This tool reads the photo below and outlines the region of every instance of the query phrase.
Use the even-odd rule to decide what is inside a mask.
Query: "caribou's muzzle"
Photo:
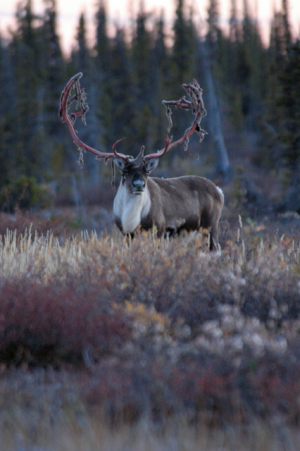
[[[145,181],[141,178],[134,178],[132,181],[133,193],[138,195],[142,193],[144,191],[145,187]]]

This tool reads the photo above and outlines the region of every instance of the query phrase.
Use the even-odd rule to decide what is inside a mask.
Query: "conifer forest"
[[[43,13],[36,13],[32,0],[18,1],[12,26],[0,35],[0,451],[135,451],[300,450],[300,35],[292,24],[289,0],[281,0],[274,6],[269,26],[260,21],[250,0],[230,0],[226,25],[221,14],[222,0],[208,0],[199,18],[199,6],[186,0],[174,0],[174,13],[171,23],[163,12],[151,11],[144,0],[123,26],[109,16],[108,0],[95,0],[93,28],[84,11],[79,15],[72,43],[65,50],[58,25],[59,14],[56,0],[43,0]],[[163,155],[152,176],[164,179],[188,175],[206,177],[221,188],[226,198],[219,226],[220,250],[208,251],[211,229],[161,235],[156,227],[124,237],[114,223],[113,204],[121,176],[111,160],[99,159],[77,147],[59,116],[60,96],[69,79],[81,71],[88,107],[84,122],[76,121],[76,132],[85,143],[104,152],[118,151],[135,157],[144,146],[146,155],[167,147],[186,133],[193,120],[191,111],[171,110],[163,100],[173,101],[185,95],[182,85],[197,80],[202,89],[206,115],[202,113],[199,134]]]
[[[149,151],[160,148],[165,140],[167,125],[161,99],[177,98],[183,94],[181,84],[196,78],[204,90],[204,99],[208,112],[204,126],[209,133],[201,146],[192,141],[190,153],[179,152],[166,158],[161,169],[163,175],[195,168],[204,175],[220,175],[230,181],[240,177],[250,198],[257,197],[264,188],[255,178],[259,175],[275,185],[276,194],[261,193],[275,207],[299,212],[299,117],[300,113],[299,66],[299,38],[292,34],[289,18],[288,1],[282,1],[281,9],[275,11],[272,19],[269,39],[266,43],[255,17],[251,16],[249,3],[244,1],[242,17],[237,16],[237,3],[232,0],[228,31],[221,28],[217,1],[211,0],[202,22],[193,20],[193,8],[186,8],[184,0],[176,2],[176,12],[172,26],[166,27],[163,14],[157,17],[141,8],[129,29],[116,28],[109,33],[105,2],[100,2],[95,19],[96,27],[94,41],[88,46],[88,32],[84,13],[79,17],[73,45],[68,55],[63,54],[57,28],[56,1],[46,0],[43,17],[35,15],[30,1],[19,2],[16,13],[16,27],[1,38],[0,53],[1,101],[0,144],[1,171],[0,182],[0,210],[12,212],[17,208],[40,207],[51,200],[59,203],[94,202],[100,185],[110,179],[110,171],[90,156],[85,157],[85,169],[81,171],[77,163],[76,149],[57,116],[60,94],[68,78],[79,71],[84,73],[83,84],[86,90],[90,109],[87,115],[87,126],[80,129],[81,137],[91,145],[109,151],[116,140],[126,136],[121,148],[125,153],[136,154],[142,144]],[[187,118],[175,118],[174,135],[187,125]],[[184,168],[179,169],[180,163],[174,163],[174,159],[184,159]],[[92,191],[95,199],[83,197]]]

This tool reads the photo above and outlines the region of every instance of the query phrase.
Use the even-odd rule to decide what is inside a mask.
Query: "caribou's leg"
[[[209,250],[212,251],[220,251],[221,249],[218,238],[218,227],[214,226],[211,229],[209,237]]]
[[[221,210],[213,219],[212,224],[210,229],[209,242],[209,249],[210,251],[221,252],[221,247],[219,243],[219,223],[221,215]]]

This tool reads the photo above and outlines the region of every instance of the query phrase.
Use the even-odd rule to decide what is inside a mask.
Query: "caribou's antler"
[[[103,159],[107,160],[113,158],[120,158],[126,161],[133,157],[116,152],[116,146],[122,139],[115,142],[112,147],[113,152],[104,152],[96,149],[84,143],[79,137],[75,128],[75,124],[78,117],[86,124],[86,114],[89,108],[87,103],[85,91],[80,87],[80,80],[82,76],[82,73],[78,73],[69,80],[61,94],[59,114],[62,122],[66,124],[71,135],[73,142],[77,147],[80,152],[87,151],[95,155],[99,159]]]
[[[202,89],[196,80],[190,83],[182,85],[189,99],[184,96],[178,100],[162,101],[167,109],[167,115],[169,123],[168,135],[166,139],[164,148],[156,152],[144,156],[144,145],[136,158],[117,152],[116,147],[124,138],[117,140],[112,147],[112,152],[103,152],[92,147],[83,142],[79,137],[75,127],[76,120],[79,118],[86,124],[86,115],[89,108],[87,103],[86,94],[80,85],[80,79],[83,77],[81,72],[70,78],[61,94],[59,114],[62,122],[66,124],[71,135],[73,141],[82,155],[83,150],[89,152],[95,155],[97,159],[107,159],[117,158],[122,159],[127,162],[136,163],[142,160],[146,161],[155,158],[160,158],[168,152],[179,145],[184,144],[185,151],[188,147],[189,141],[191,137],[195,132],[199,134],[201,143],[207,132],[201,128],[201,120],[207,115],[203,100],[203,93]],[[184,110],[192,110],[194,116],[194,120],[192,124],[185,132],[182,137],[173,142],[169,135],[173,125],[171,116],[172,112],[171,107]]]
[[[202,142],[207,132],[201,128],[201,121],[207,114],[204,104],[203,97],[203,91],[196,79],[192,82],[187,84],[182,84],[183,88],[190,99],[188,99],[184,96],[178,100],[162,101],[167,110],[167,115],[169,123],[168,134],[164,148],[154,153],[145,156],[145,160],[162,157],[162,156],[179,145],[183,144],[186,151],[188,147],[190,138],[195,132],[199,134],[200,142]],[[171,115],[172,117],[172,111],[171,107],[184,110],[192,110],[194,116],[194,120],[191,126],[187,129],[182,137],[173,142],[171,137],[169,135],[173,125]]]

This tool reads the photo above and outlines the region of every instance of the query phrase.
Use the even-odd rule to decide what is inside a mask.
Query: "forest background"
[[[237,13],[236,1],[232,0],[228,30],[221,27],[218,0],[210,0],[205,21],[196,20],[193,8],[187,6],[185,0],[177,0],[175,16],[171,28],[166,26],[163,14],[158,17],[146,11],[142,4],[130,27],[126,29],[116,26],[114,32],[108,29],[107,7],[104,1],[99,2],[95,18],[96,33],[93,45],[88,45],[89,30],[83,12],[79,17],[75,39],[69,56],[63,53],[57,29],[57,9],[55,0],[45,0],[44,14],[36,15],[29,0],[18,2],[15,16],[16,26],[0,38],[0,84],[2,92],[0,110],[0,209],[10,213],[18,209],[47,208],[60,205],[77,205],[79,213],[83,205],[105,203],[114,194],[109,187],[110,169],[86,155],[84,169],[80,168],[74,146],[65,128],[58,120],[58,106],[60,94],[67,79],[78,71],[84,72],[83,84],[87,92],[90,110],[87,116],[87,126],[79,130],[82,138],[91,145],[109,151],[113,142],[120,137],[127,137],[122,144],[122,152],[136,154],[143,143],[149,152],[162,147],[166,136],[167,122],[161,99],[177,98],[183,94],[181,84],[197,77],[204,90],[204,99],[209,113],[204,124],[209,133],[202,145],[193,140],[189,152],[179,151],[165,158],[157,174],[163,176],[195,173],[208,176],[231,188],[231,196],[239,207],[254,205],[255,212],[265,211],[266,207],[279,211],[292,210],[300,213],[299,175],[300,141],[300,39],[291,32],[288,0],[282,0],[280,9],[274,11],[267,43],[257,20],[251,12],[248,1],[244,0],[242,15]],[[175,137],[187,127],[189,120],[185,115],[176,115],[174,132]]]

